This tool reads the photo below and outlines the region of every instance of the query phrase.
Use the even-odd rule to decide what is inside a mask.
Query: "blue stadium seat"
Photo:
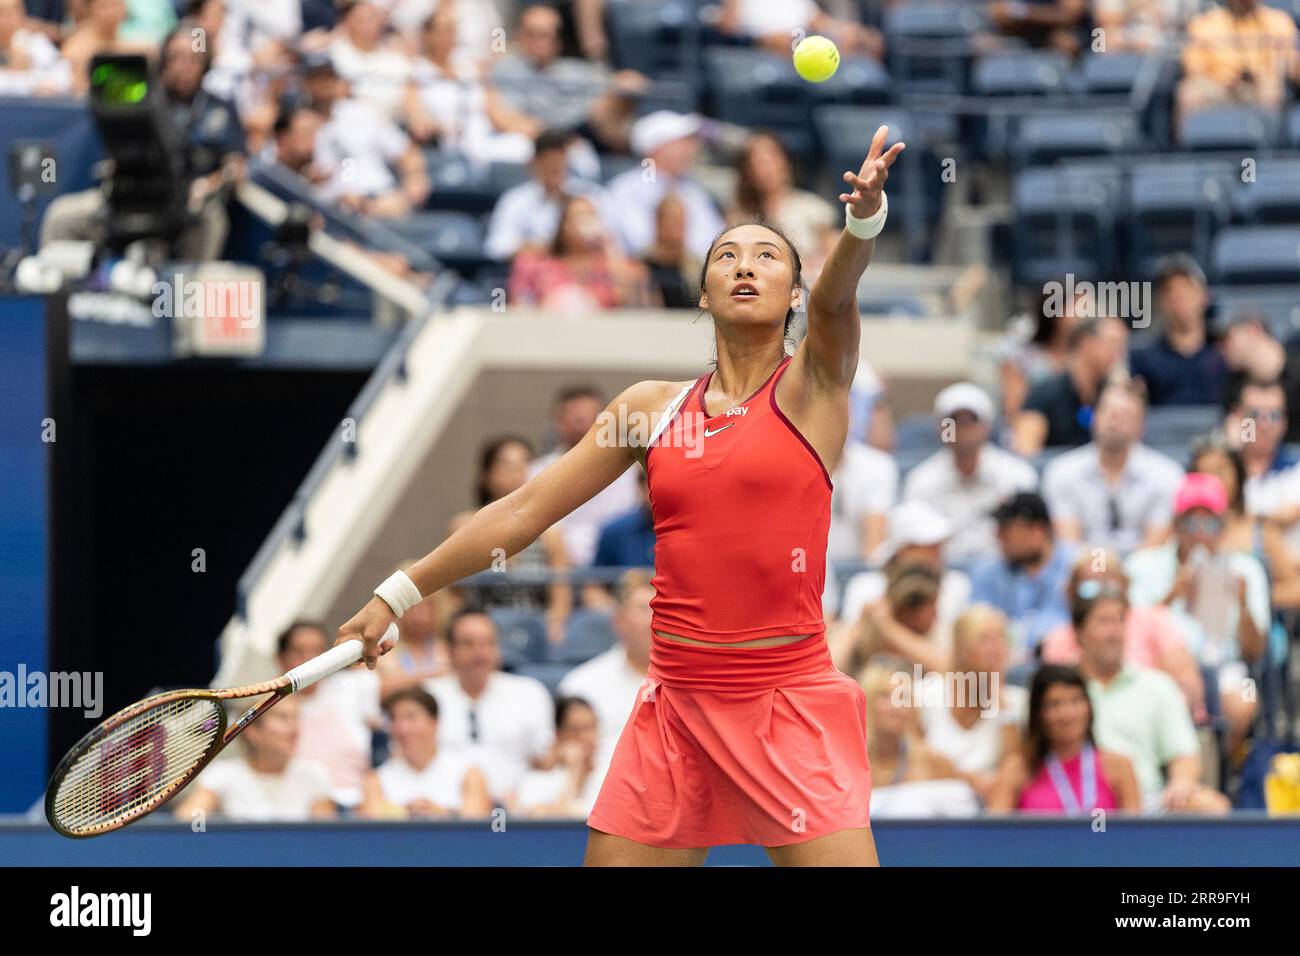
[[[796,155],[807,156],[811,150],[810,107],[813,95],[809,84],[798,76],[789,57],[754,48],[714,47],[705,50],[704,61],[711,112],[739,125],[771,129],[780,133],[784,142]]]
[[[564,644],[551,647],[550,660],[554,662],[576,664],[588,660],[609,649],[617,639],[608,613],[586,608],[579,608],[571,613],[567,624]]]
[[[1127,192],[1127,233],[1130,252],[1129,271],[1141,281],[1151,277],[1153,264],[1164,254],[1190,251],[1199,262],[1208,262],[1211,241],[1217,230],[1228,223],[1232,214],[1233,166],[1231,162],[1159,159],[1135,164],[1130,173]]]
[[[887,57],[891,74],[899,86],[909,91],[959,94],[965,90],[972,55],[970,38],[987,28],[987,16],[978,5],[925,2],[910,2],[891,5],[885,16],[883,26],[887,42]]]
[[[849,169],[857,170],[861,165],[871,140],[879,126],[887,125],[890,131],[887,146],[902,140],[910,143],[903,155],[922,146],[912,136],[914,129],[913,117],[903,110],[892,107],[877,108],[833,105],[816,107],[813,118],[821,153],[826,163],[837,173]]]
[[[1036,286],[1068,273],[1087,280],[1113,275],[1117,267],[1117,217],[1122,197],[1120,169],[1093,163],[1084,165],[1028,168],[1017,175],[1012,184],[1013,224],[1013,275],[1018,283]]]
[[[1173,406],[1153,406],[1147,410],[1143,442],[1154,447],[1175,449],[1170,456],[1183,465],[1192,440],[1205,435],[1221,424],[1221,413],[1217,405]]]
[[[1141,150],[1145,145],[1135,117],[1130,113],[1071,113],[1056,115],[1032,115],[1024,118],[1014,139],[1013,154],[1018,164],[1027,165],[1050,162],[1063,157],[1113,154]]]
[[[544,617],[541,611],[504,607],[490,608],[489,614],[497,626],[502,657],[502,666],[508,670],[514,670],[526,664],[546,662],[548,658],[548,644]]]
[[[1084,54],[1079,65],[1080,84],[1086,92],[1096,94],[1127,93],[1132,90],[1147,60],[1147,54],[1124,52]]]
[[[1237,191],[1242,218],[1257,224],[1278,223],[1300,223],[1300,160],[1293,159],[1287,160],[1266,158],[1260,161],[1254,172],[1254,180],[1243,183]]]
[[[974,93],[987,96],[1041,95],[1064,92],[1070,70],[1070,59],[1064,54],[1051,51],[1023,51],[999,52],[982,57],[974,63],[972,86]]]
[[[1263,150],[1276,145],[1279,139],[1279,117],[1274,112],[1256,107],[1240,106],[1222,106],[1195,111],[1184,117],[1178,143],[1185,149],[1201,151],[1232,150]]]
[[[884,104],[891,101],[893,93],[893,83],[889,74],[881,64],[869,58],[856,57],[843,59],[839,68],[832,78],[809,89],[810,94],[816,101],[861,105]]]
[[[901,416],[895,426],[895,451],[899,453],[911,451],[922,451],[928,454],[939,448],[941,444],[934,416],[928,413],[918,413]]]
[[[559,684],[572,668],[573,664],[545,662],[522,664],[512,669],[515,674],[534,678],[542,683],[553,697],[557,696]]]
[[[1300,283],[1300,227],[1276,226],[1245,226],[1225,228],[1215,237],[1212,254],[1212,275],[1216,281],[1230,285],[1278,283]]]
[[[423,151],[431,186],[430,195],[426,203],[428,209],[485,212],[492,208],[501,191],[493,179],[491,165],[475,162],[458,153],[435,149]]]
[[[1227,320],[1239,315],[1255,315],[1261,318],[1279,341],[1286,342],[1295,336],[1300,329],[1300,288],[1291,285],[1267,286],[1227,286],[1210,288],[1216,322]]]
[[[388,221],[392,228],[407,240],[429,253],[439,260],[457,269],[471,270],[484,264],[487,260],[483,252],[484,225],[478,218],[465,212],[438,211],[415,213],[403,218]]]
[[[639,2],[616,2],[607,5],[608,34],[613,62],[619,69],[632,69],[649,76],[660,77],[664,75],[684,72],[690,68],[698,41],[697,6],[694,0],[639,0]]]

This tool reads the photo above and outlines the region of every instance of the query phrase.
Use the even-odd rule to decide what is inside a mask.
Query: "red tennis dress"
[[[738,843],[777,846],[799,843],[840,830],[868,826],[870,778],[865,730],[866,698],[857,683],[833,667],[826,642],[821,608],[832,485],[821,459],[776,404],[775,390],[791,359],[787,356],[756,394],[721,414],[711,415],[703,403],[709,376],[700,377],[674,404],[649,443],[645,462],[656,537],[652,629],[707,642],[706,647],[652,637],[650,666],[588,821],[591,828],[661,848],[695,848]],[[779,646],[736,648],[735,643],[773,636],[802,634],[806,639]]]

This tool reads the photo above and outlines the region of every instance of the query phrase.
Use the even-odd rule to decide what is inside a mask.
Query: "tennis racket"
[[[228,689],[201,689],[170,691],[147,698],[112,715],[86,734],[64,757],[53,774],[46,796],[45,813],[50,825],[63,836],[78,838],[97,836],[125,826],[157,809],[186,786],[217,754],[255,720],[285,697],[362,660],[364,645],[360,640],[349,640],[270,681]],[[266,695],[228,728],[225,701]],[[394,623],[381,639],[391,646],[399,637]]]

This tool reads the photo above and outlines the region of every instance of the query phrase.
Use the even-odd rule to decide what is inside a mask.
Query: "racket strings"
[[[192,697],[168,699],[134,716],[88,746],[74,761],[58,784],[54,799],[54,813],[60,824],[75,835],[125,823],[149,811],[219,743],[223,724],[219,701]]]

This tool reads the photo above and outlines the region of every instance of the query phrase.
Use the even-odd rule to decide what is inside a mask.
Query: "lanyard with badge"
[[[1050,755],[1045,762],[1050,781],[1066,813],[1070,815],[1078,815],[1095,807],[1097,803],[1096,753],[1092,745],[1086,745],[1081,752],[1080,761],[1083,795],[1083,807],[1079,802],[1065,772],[1060,760],[1054,755]]]

